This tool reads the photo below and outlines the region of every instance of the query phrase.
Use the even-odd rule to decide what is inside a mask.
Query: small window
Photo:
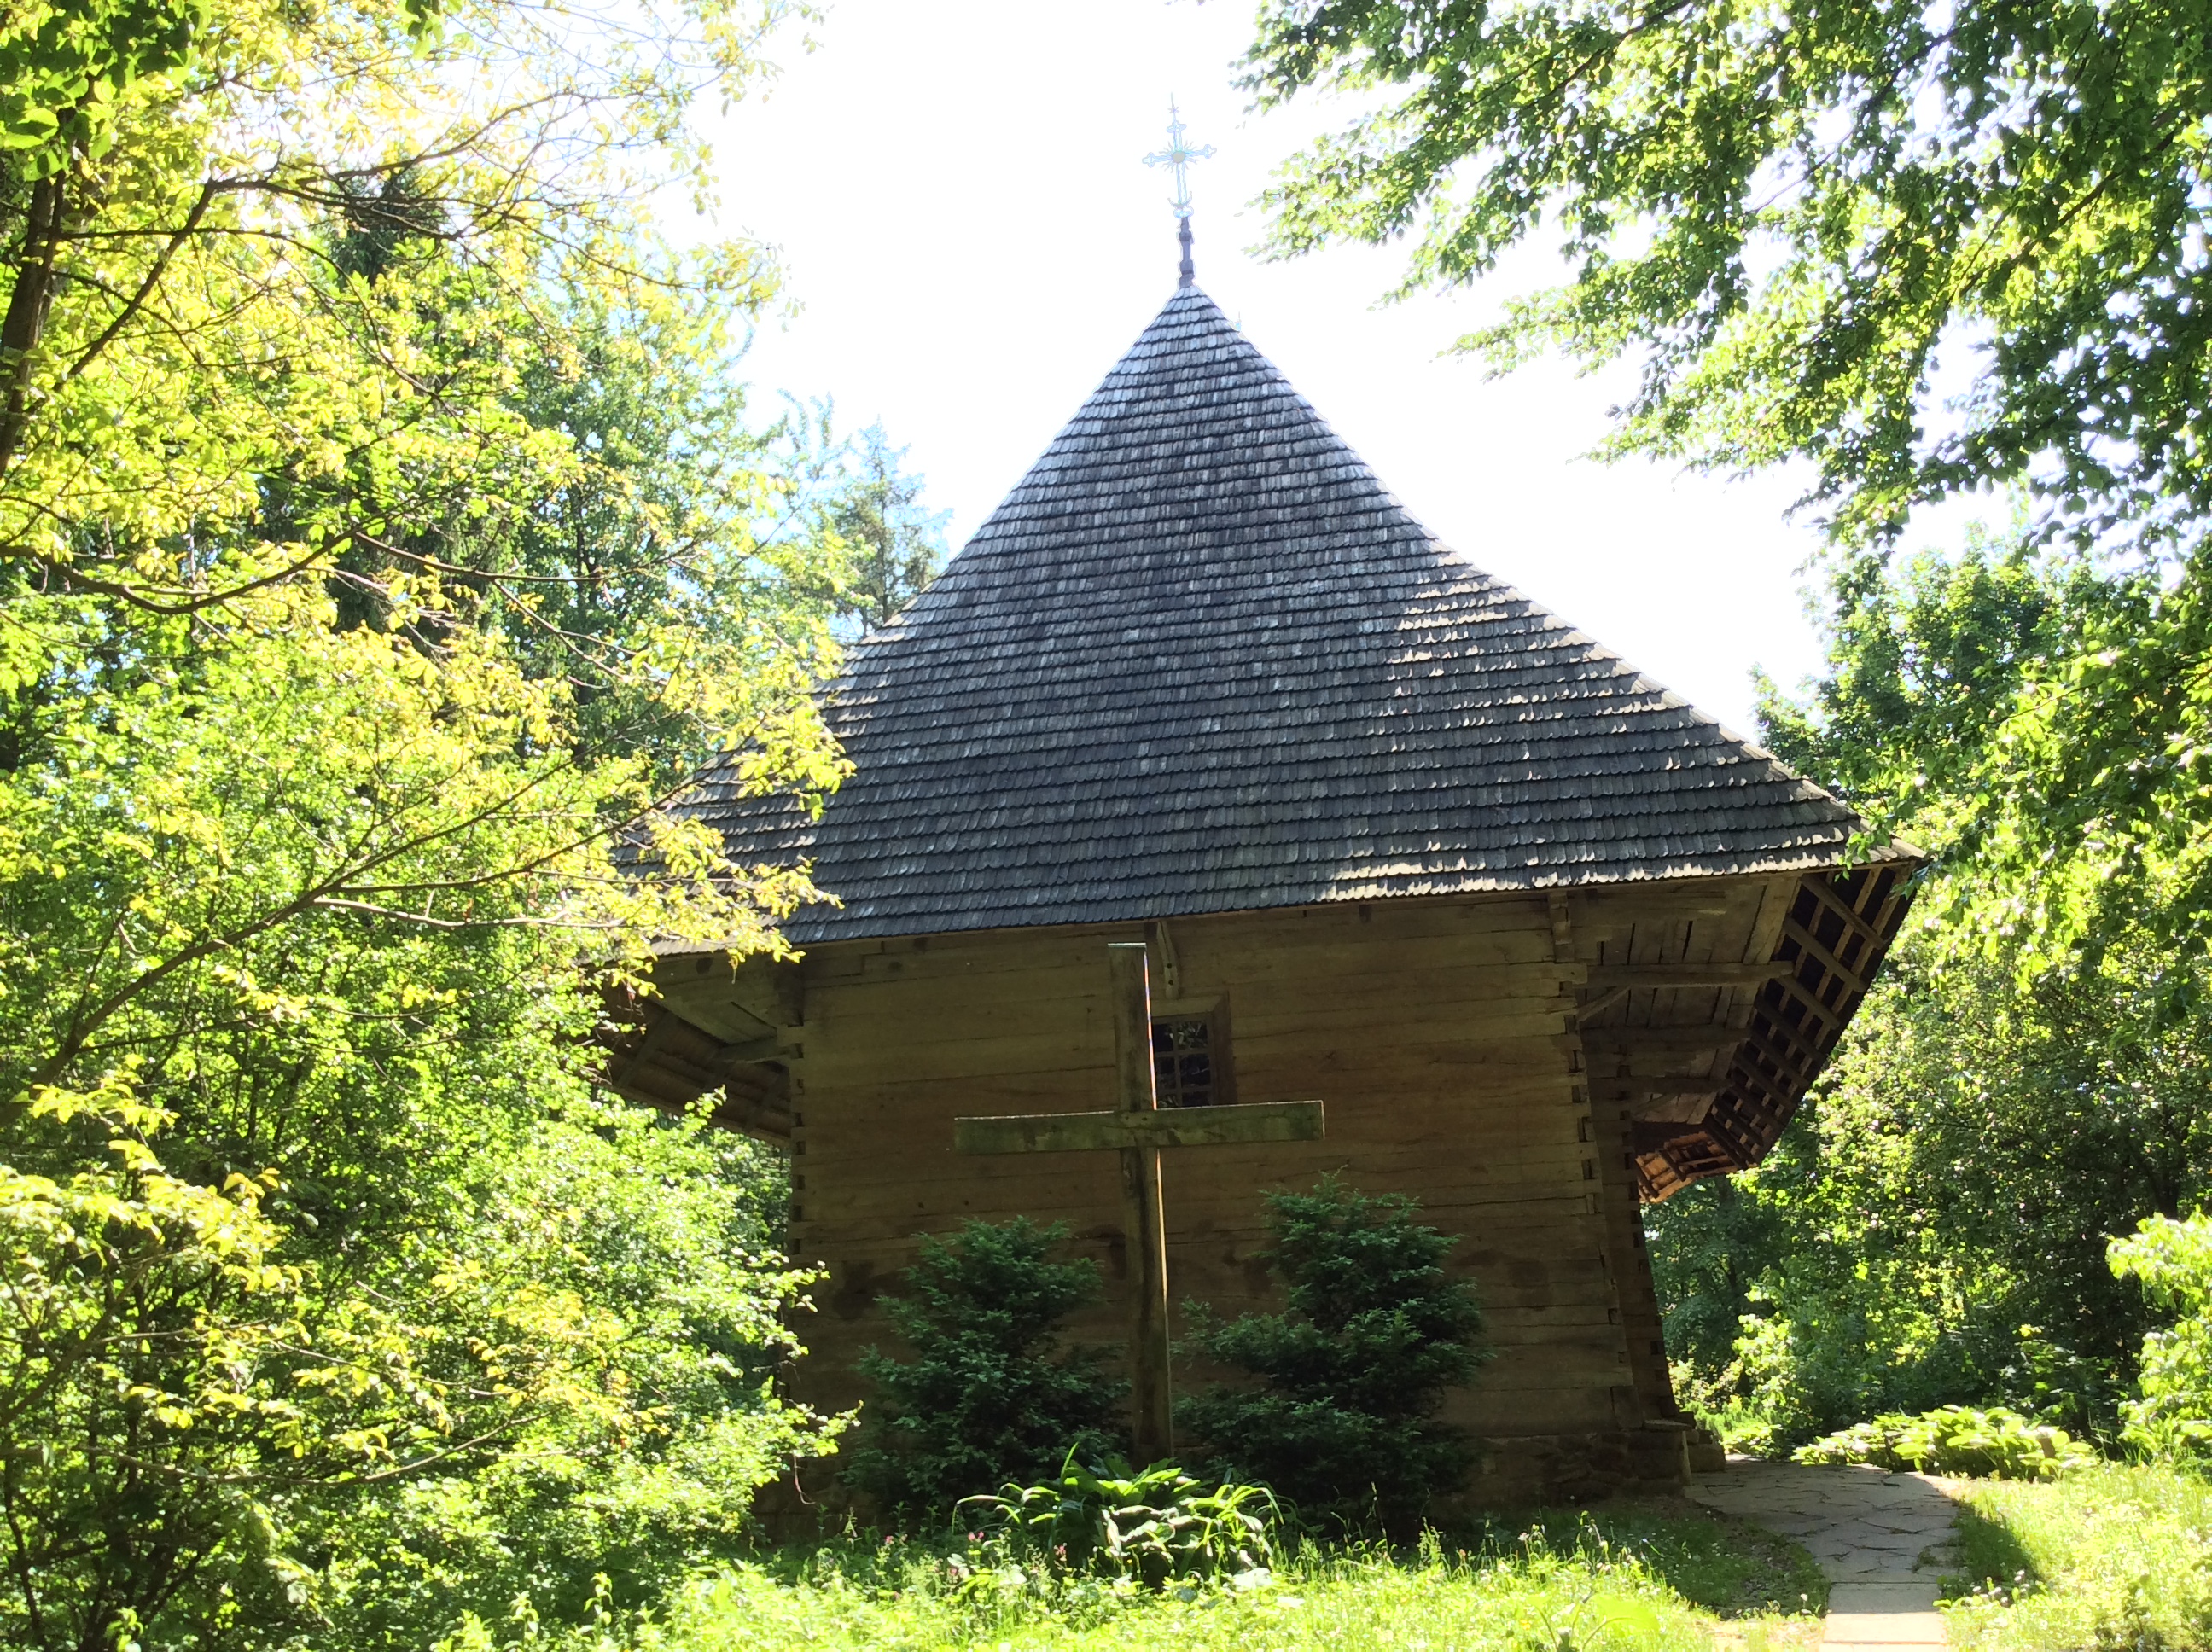
[[[1152,1023],[1158,1104],[1164,1108],[1217,1105],[1227,1102],[1224,1056],[1212,1017],[1158,1017]]]

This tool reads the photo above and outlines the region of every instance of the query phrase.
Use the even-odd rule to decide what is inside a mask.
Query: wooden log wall
[[[1657,1332],[1622,1120],[1594,1117],[1573,1016],[1587,970],[1546,896],[1348,904],[1172,921],[1164,938],[1135,924],[819,945],[802,963],[798,1023],[781,1034],[792,1108],[793,1254],[830,1268],[805,1337],[802,1391],[831,1407],[866,1397],[849,1367],[862,1347],[890,1336],[875,1299],[913,1260],[918,1235],[951,1233],[972,1217],[1064,1221],[1115,1286],[1123,1271],[1115,1163],[1110,1153],[963,1157],[953,1153],[953,1119],[963,1114],[1098,1109],[1112,1105],[1105,942],[1148,938],[1154,950],[1155,1014],[1227,1004],[1239,1100],[1322,1099],[1328,1113],[1323,1142],[1177,1150],[1164,1156],[1171,1291],[1176,1308],[1196,1297],[1226,1316],[1272,1303],[1261,1190],[1306,1187],[1332,1169],[1364,1191],[1413,1193],[1428,1221],[1462,1239],[1451,1261],[1476,1281],[1498,1355],[1453,1418],[1486,1437],[1614,1436],[1673,1407],[1650,1350]],[[1071,1327],[1075,1338],[1122,1345],[1125,1323],[1118,1298]]]

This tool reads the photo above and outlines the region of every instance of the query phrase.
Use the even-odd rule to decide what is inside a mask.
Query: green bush
[[[1480,1345],[1482,1319],[1470,1285],[1447,1276],[1441,1263],[1455,1241],[1413,1220],[1412,1200],[1363,1195],[1329,1178],[1310,1193],[1267,1195],[1274,1243],[1267,1259],[1285,1281],[1290,1312],[1212,1323],[1194,1305],[1197,1350],[1254,1378],[1251,1387],[1215,1386],[1178,1406],[1179,1425],[1210,1449],[1221,1479],[1265,1482],[1308,1516],[1352,1527],[1379,1517],[1390,1530],[1405,1530],[1435,1495],[1458,1484],[1474,1459],[1464,1435],[1435,1420],[1449,1389],[1470,1382],[1486,1355]]]
[[[2001,1407],[1980,1410],[1952,1405],[1915,1416],[1891,1412],[1818,1440],[1793,1452],[1793,1461],[1808,1464],[1864,1464],[1942,1474],[2012,1479],[2049,1479],[2094,1461],[2064,1430],[2039,1424],[2017,1412]]]
[[[1035,1485],[1006,1485],[1000,1494],[963,1499],[1019,1564],[1064,1576],[1090,1574],[1113,1579],[1132,1579],[1156,1590],[1173,1579],[1210,1582],[1234,1579],[1264,1582],[1274,1552],[1273,1533],[1278,1512],[1273,1496],[1265,1487],[1224,1484],[1210,1491],[1172,1464],[1156,1465],[1138,1473],[1121,1462],[1102,1469],[1086,1467],[1071,1451],[1056,1479]]]
[[[2212,1218],[2200,1213],[2180,1222],[2160,1215],[2143,1220],[2135,1236],[2112,1241],[2107,1255],[2115,1275],[2136,1278],[2153,1304],[2177,1313],[2177,1321],[2170,1330],[2148,1333],[2143,1340],[2138,1378],[2140,1396],[2124,1406],[2123,1436],[2130,1445],[2159,1459],[2212,1458]]]
[[[915,1356],[902,1362],[871,1347],[857,1364],[880,1395],[868,1412],[869,1440],[844,1472],[846,1483],[873,1499],[883,1515],[908,1519],[947,1518],[959,1499],[1006,1481],[1038,1482],[1056,1472],[1070,1452],[1102,1458],[1126,1444],[1121,1414],[1127,1385],[1106,1373],[1109,1350],[1060,1346],[1057,1331],[1068,1313],[1103,1296],[1097,1264],[1085,1259],[1055,1261],[1051,1254],[1068,1236],[1064,1224],[1043,1227],[1018,1218],[1003,1224],[972,1220],[954,1240],[924,1239],[918,1261],[902,1275],[907,1296],[883,1297],[887,1314]]]

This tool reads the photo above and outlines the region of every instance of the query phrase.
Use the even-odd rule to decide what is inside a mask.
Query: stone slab
[[[1937,1580],[1930,1576],[1911,1581],[1837,1583],[1832,1588],[1829,1602],[1829,1614],[1862,1615],[1865,1614],[1934,1613],[1938,1594]]]
[[[1955,1507],[1944,1485],[1933,1478],[1862,1467],[1829,1467],[1733,1459],[1724,1473],[1698,1476],[1688,1491],[1694,1501],[1795,1540],[1814,1558],[1832,1587],[1820,1645],[1824,1652],[1898,1652],[1905,1648],[1937,1649],[1947,1644],[1942,1618],[1935,1609],[1939,1576],[1952,1537]]]
[[[1905,1647],[1941,1648],[1947,1644],[1942,1618],[1933,1611],[1911,1613],[1839,1613],[1831,1611],[1826,1620],[1826,1628],[1821,1645],[1825,1652],[1849,1647],[1877,1647],[1889,1649]]]

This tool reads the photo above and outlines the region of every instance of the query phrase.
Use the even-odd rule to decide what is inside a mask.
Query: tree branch
[[[19,448],[28,422],[29,394],[33,356],[42,335],[52,299],[66,197],[67,172],[39,180],[33,186],[16,276],[3,319],[0,319],[0,382],[5,385],[4,400],[0,400],[0,477],[5,474]]]
[[[206,181],[183,224],[173,230],[138,287],[106,329],[82,351],[62,376],[64,385],[74,380],[106,349],[144,305],[179,248],[193,235],[216,196],[218,185],[213,179]]]

